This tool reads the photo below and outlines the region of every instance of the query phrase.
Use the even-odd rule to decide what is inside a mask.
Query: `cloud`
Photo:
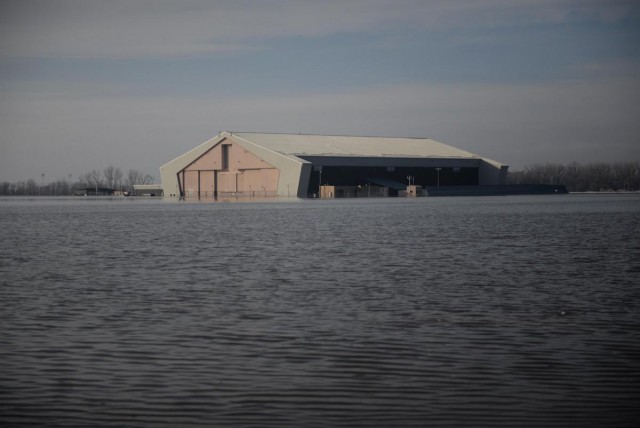
[[[525,0],[514,2],[510,0],[406,1],[371,0],[313,1],[285,0],[263,1],[177,1],[143,0],[86,1],[8,0],[0,5],[0,58],[30,57],[101,58],[178,57],[213,55],[258,49],[270,39],[299,37],[318,37],[336,34],[370,32],[393,28],[431,29],[435,31],[446,29],[506,26],[513,27],[535,23],[559,23],[580,20],[616,22],[630,15],[638,16],[638,8],[633,2],[619,1],[603,3],[597,0]]]
[[[44,173],[63,177],[111,165],[139,169],[155,175],[158,166],[223,130],[306,133],[429,137],[519,167],[533,163],[638,159],[640,127],[636,118],[640,84],[630,19],[638,18],[636,2],[584,0],[390,1],[316,1],[282,0],[260,1],[59,1],[16,0],[0,2],[0,180],[24,179]],[[179,58],[185,61],[83,61],[92,58]],[[536,51],[540,35],[557,26],[544,41],[565,47]],[[13,58],[82,58],[78,61],[12,61]],[[595,32],[587,24],[568,29],[572,23],[597,23]],[[357,37],[329,37],[322,42],[308,39],[349,34]],[[526,33],[521,27],[550,24]],[[208,61],[187,61],[205,55]],[[386,49],[367,49],[386,43]],[[348,40],[345,50],[335,46]],[[423,36],[426,29],[438,37]],[[243,55],[261,49],[260,55]]]
[[[430,137],[518,167],[534,163],[579,161],[590,162],[601,160],[616,161],[640,158],[640,146],[637,142],[640,126],[636,119],[640,82],[638,78],[600,83],[572,82],[519,85],[502,84],[398,85],[345,93],[257,100],[245,104],[241,99],[226,106],[236,113],[231,117],[242,117],[242,111],[252,117],[265,119],[263,125],[287,130],[291,132],[322,133],[329,129],[334,133],[372,135]],[[286,118],[278,123],[277,118]]]
[[[81,173],[111,165],[125,169],[134,168],[156,175],[158,166],[224,130],[242,131],[429,137],[497,160],[518,168],[535,163],[617,161],[640,158],[640,145],[637,140],[640,130],[635,107],[640,96],[640,82],[637,78],[599,83],[573,82],[520,85],[496,84],[431,85],[427,84],[392,85],[333,93],[307,93],[294,96],[228,97],[223,98],[110,96],[105,92],[64,86],[55,92],[16,97],[0,93],[0,126],[3,130],[0,161],[1,180],[13,181],[36,176],[43,171],[50,177]]]

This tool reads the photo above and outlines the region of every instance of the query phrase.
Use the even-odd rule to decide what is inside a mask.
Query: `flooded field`
[[[639,418],[640,368],[640,196],[636,194],[446,198],[270,201],[238,203],[191,203],[133,199],[0,199],[0,423],[4,426],[165,426],[320,427],[363,426],[632,426]]]

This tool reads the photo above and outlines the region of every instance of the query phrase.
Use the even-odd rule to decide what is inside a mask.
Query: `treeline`
[[[34,179],[12,183],[6,182],[0,183],[0,196],[65,196],[72,195],[76,189],[81,189],[97,187],[133,192],[133,185],[138,184],[150,184],[154,181],[152,175],[144,174],[134,169],[130,169],[125,175],[120,168],[110,166],[101,171],[95,170],[82,174],[73,182],[71,173],[65,178],[56,179],[55,181],[46,181],[46,175],[42,173],[40,183]]]
[[[525,167],[522,171],[509,172],[507,180],[508,184],[564,184],[569,192],[604,191],[640,191],[640,161],[633,162],[607,163],[597,163],[581,164],[577,163],[565,164],[538,164]]]

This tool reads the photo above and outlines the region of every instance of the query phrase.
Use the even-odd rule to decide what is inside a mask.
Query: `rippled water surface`
[[[318,426],[634,426],[640,415],[640,195],[564,195],[527,197],[443,198],[227,203],[187,203],[124,199],[0,199],[0,425],[5,426],[236,426],[259,427]]]

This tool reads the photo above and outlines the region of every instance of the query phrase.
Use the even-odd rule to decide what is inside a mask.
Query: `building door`
[[[219,171],[215,170],[213,172],[213,197],[216,198],[217,198],[218,194],[218,172]]]
[[[226,170],[225,171],[229,169],[229,151],[230,145],[228,144],[223,144],[222,147],[222,155],[221,164],[222,170]]]

